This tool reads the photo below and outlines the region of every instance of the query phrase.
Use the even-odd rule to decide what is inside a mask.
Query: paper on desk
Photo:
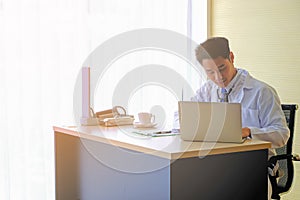
[[[132,133],[133,133],[144,136],[151,137],[155,137],[170,136],[178,135],[179,133],[168,131],[151,131],[139,130],[135,130],[137,131],[132,131]]]

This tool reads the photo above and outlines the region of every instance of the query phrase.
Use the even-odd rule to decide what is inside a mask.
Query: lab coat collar
[[[253,87],[252,80],[251,82],[252,77],[249,75],[248,71],[247,71],[243,69],[238,69],[238,70],[240,74],[239,78],[236,82],[236,84],[235,89],[234,89],[230,98],[230,102],[232,102],[241,103],[244,96],[244,89],[252,89]]]

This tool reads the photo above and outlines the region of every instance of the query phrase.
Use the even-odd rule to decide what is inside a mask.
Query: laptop
[[[181,138],[186,141],[218,142],[242,143],[246,140],[242,136],[241,111],[241,104],[237,103],[227,103],[205,102],[178,101],[179,111],[179,116],[180,130]]]

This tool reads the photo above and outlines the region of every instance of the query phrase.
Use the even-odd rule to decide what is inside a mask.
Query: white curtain
[[[0,135],[0,199],[55,199],[54,145],[52,125],[73,125],[73,95],[75,80],[83,62],[89,53],[99,45],[114,35],[127,31],[140,28],[159,28],[172,30],[187,35],[188,1],[156,0],[147,1],[135,0],[6,0],[0,0]],[[201,42],[206,36],[206,24],[193,24],[193,27],[202,27],[194,39]],[[206,1],[202,1],[202,5],[198,7],[200,15],[207,11],[204,7]],[[197,16],[194,11],[193,19]],[[100,104],[99,109],[103,109]]]

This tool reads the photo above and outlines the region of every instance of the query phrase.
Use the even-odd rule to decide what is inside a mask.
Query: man
[[[220,102],[241,103],[242,107],[242,136],[272,142],[272,147],[269,151],[269,157],[275,155],[275,151],[274,149],[285,145],[289,137],[289,130],[286,124],[285,116],[281,108],[280,100],[275,90],[269,85],[254,78],[244,69],[238,69],[234,67],[234,55],[230,50],[228,40],[222,37],[216,37],[206,40],[204,43],[200,44],[196,50],[196,55],[197,59],[204,69],[209,80],[200,88],[192,99],[193,101],[216,102]]]
[[[228,41],[226,38],[220,37],[213,37],[198,46],[196,50],[196,55],[197,59],[204,69],[207,75],[209,80],[198,90],[196,95],[191,99],[194,101],[214,102],[227,101],[233,103],[241,103],[242,107],[242,136],[268,141],[272,143],[272,149],[269,150],[269,156],[276,154],[273,148],[277,148],[285,145],[289,137],[289,130],[286,124],[285,116],[281,108],[280,100],[275,90],[269,85],[254,78],[244,69],[238,69],[234,67],[234,54],[230,51]]]

